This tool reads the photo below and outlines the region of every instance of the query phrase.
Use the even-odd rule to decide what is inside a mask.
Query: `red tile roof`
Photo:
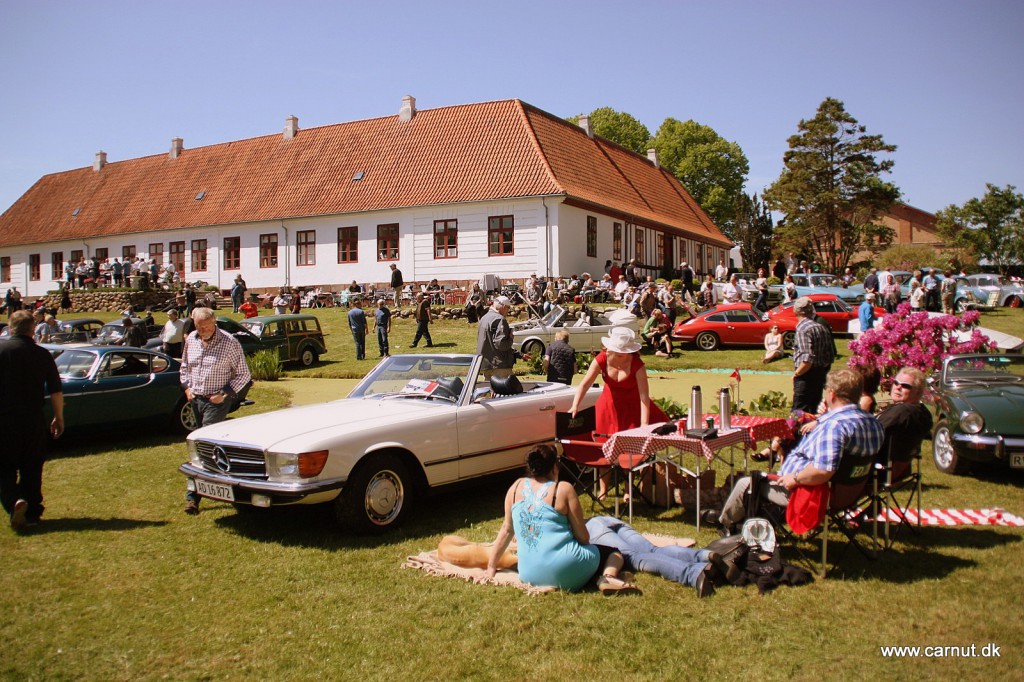
[[[418,111],[411,121],[401,122],[398,115],[300,130],[292,140],[277,134],[182,151],[176,160],[165,154],[107,163],[99,172],[88,167],[44,176],[0,217],[0,245],[10,245],[148,231],[359,212],[404,207],[558,194],[603,209],[638,223],[669,227],[726,247],[730,243],[670,173],[654,167],[647,159],[600,138],[590,139],[581,128],[516,99]],[[359,171],[365,175],[358,182],[351,179]]]

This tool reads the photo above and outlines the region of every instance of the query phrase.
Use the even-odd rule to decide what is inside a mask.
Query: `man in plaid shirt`
[[[199,427],[223,421],[226,417],[235,399],[252,380],[240,343],[231,335],[217,328],[214,310],[202,306],[195,309],[191,316],[196,328],[186,339],[182,353],[180,372],[180,381],[195,414]],[[193,491],[187,491],[185,513],[194,515],[199,513],[199,495]]]
[[[849,369],[840,369],[829,373],[826,380],[824,398],[829,411],[818,419],[817,424],[786,457],[775,480],[762,479],[761,498],[783,507],[788,504],[791,492],[799,485],[812,486],[827,483],[837,471],[842,455],[864,457],[876,455],[884,440],[884,431],[879,421],[872,415],[860,409],[858,403],[863,387],[863,380],[859,373]],[[724,529],[731,533],[744,519],[746,514],[746,496],[751,480],[748,476],[737,481],[717,519]],[[714,523],[713,515],[706,519]]]
[[[813,303],[808,297],[801,297],[794,303],[793,311],[800,320],[796,328],[793,359],[794,365],[793,388],[793,409],[817,414],[826,377],[836,356],[835,346],[831,331],[826,322],[816,319]]]

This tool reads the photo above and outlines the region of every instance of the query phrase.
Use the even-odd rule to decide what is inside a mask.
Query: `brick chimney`
[[[107,154],[103,151],[98,151],[95,156],[95,160],[93,166],[94,171],[99,171],[106,165],[107,161]]]
[[[287,140],[296,137],[298,130],[298,119],[293,115],[286,118],[286,124],[283,133],[283,138]]]
[[[176,138],[172,138],[170,151],[169,154],[169,158],[174,159],[178,158],[183,150],[183,139],[179,137],[174,137]]]
[[[412,96],[407,95],[402,98],[402,103],[399,114],[399,120],[403,122],[407,122],[413,119],[416,113],[416,99]]]
[[[660,167],[658,158],[658,154],[656,149],[651,148],[647,150],[647,156],[655,168],[659,168]]]
[[[589,115],[580,115],[578,118],[578,124],[586,133],[589,138],[593,139],[594,135],[592,128],[591,130]]]

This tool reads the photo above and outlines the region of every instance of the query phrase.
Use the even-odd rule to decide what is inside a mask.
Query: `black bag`
[[[748,551],[748,547],[744,540],[742,534],[733,534],[716,540],[707,545],[704,549],[710,551],[716,552],[726,561],[731,561],[741,567],[745,565],[746,558]]]

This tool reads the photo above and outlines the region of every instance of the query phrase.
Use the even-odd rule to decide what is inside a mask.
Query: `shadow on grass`
[[[158,527],[168,525],[167,521],[151,521],[121,518],[94,518],[90,517],[72,518],[47,518],[43,517],[38,525],[29,529],[28,533],[33,535],[49,533],[87,531],[126,531],[149,527]]]
[[[243,537],[264,542],[272,542],[285,546],[312,547],[330,550],[385,547],[421,538],[431,538],[440,534],[457,533],[462,529],[500,517],[505,492],[514,476],[496,478],[471,488],[448,491],[415,500],[401,526],[380,536],[361,536],[339,526],[335,519],[333,504],[283,506],[269,509],[263,509],[246,506],[236,507],[236,513],[218,518],[214,523]]]
[[[971,465],[970,474],[978,480],[988,483],[1008,485],[1018,488],[1024,488],[1024,471],[1015,469],[1010,469],[1004,462],[987,462],[985,463],[975,463]]]
[[[848,544],[845,539],[834,544],[830,535],[829,558],[835,567],[829,577],[850,580],[874,579],[890,583],[909,583],[943,578],[960,569],[978,565],[977,561],[940,551],[944,549],[990,549],[1021,541],[1020,536],[988,528],[961,527],[924,527],[915,535],[904,529],[899,542],[890,550],[879,553],[875,559],[869,559]],[[807,556],[816,561],[820,560],[820,541],[802,542],[800,546]],[[796,553],[790,549],[785,559],[798,563]],[[861,535],[857,537],[863,543],[870,540]]]

